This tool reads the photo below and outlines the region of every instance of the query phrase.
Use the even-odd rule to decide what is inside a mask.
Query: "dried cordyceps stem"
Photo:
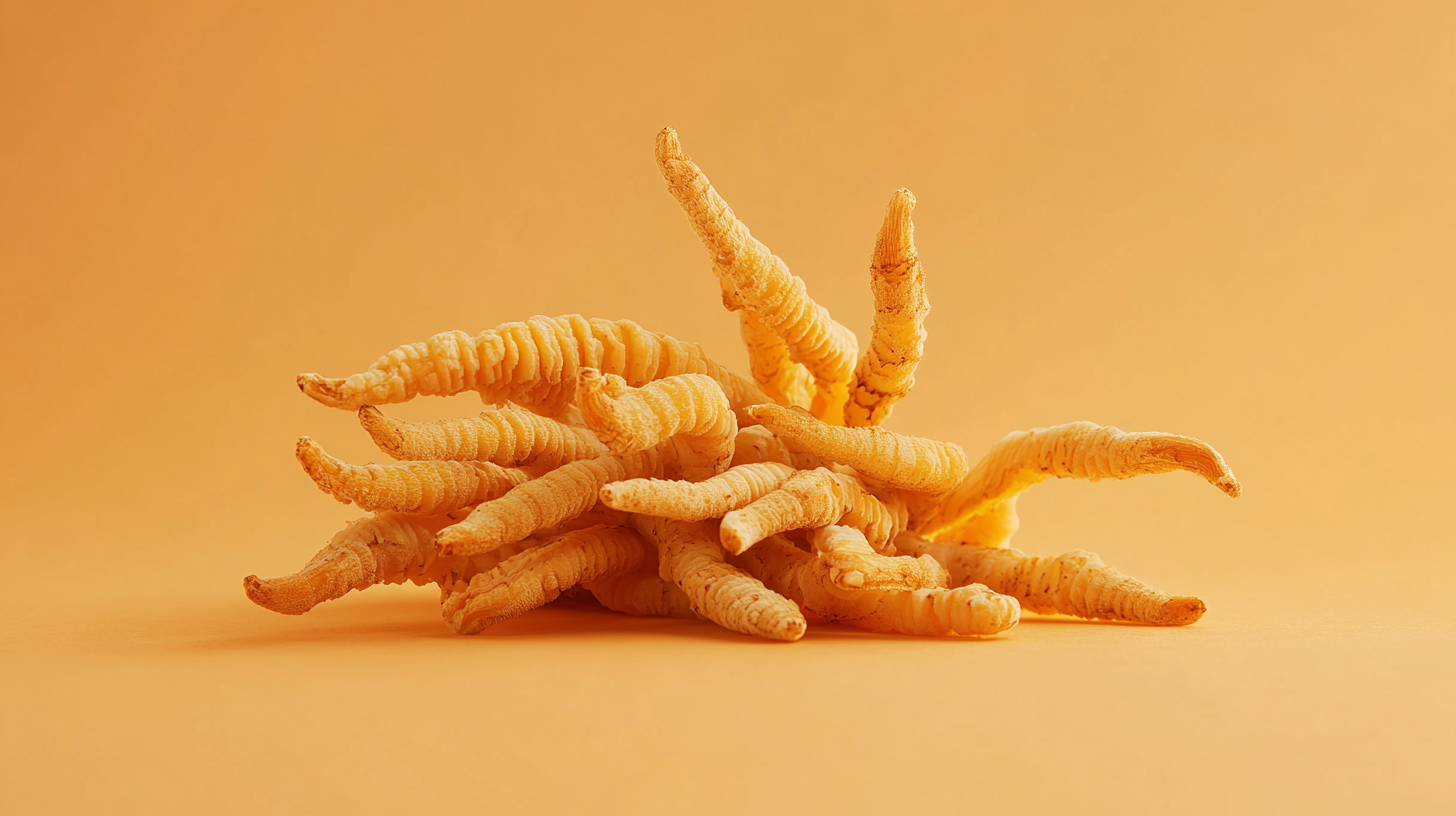
[[[514,487],[527,481],[527,474],[485,462],[428,461],[387,464],[352,465],[332,457],[308,437],[302,437],[297,444],[296,455],[304,469],[320,488],[345,504],[351,502],[366,510],[390,510],[407,513],[430,514],[450,512],[501,496]]]
[[[474,417],[452,418],[416,423],[386,416],[375,407],[366,405],[359,409],[359,421],[381,450],[397,460],[447,460],[488,461],[508,468],[531,464],[553,468],[566,462],[603,455],[610,452],[588,429],[569,425],[537,414],[515,405],[509,404],[499,408],[491,408]]]
[[[828,424],[799,409],[764,404],[750,407],[747,412],[793,449],[801,449],[835,462],[851,466],[863,476],[893,487],[934,494],[948,491],[959,485],[970,469],[961,446],[946,442],[898,434],[875,427],[848,428]]]
[[[700,617],[693,611],[691,601],[679,586],[660,577],[657,571],[625,573],[591,583],[587,587],[601,605],[613,611],[635,616],[652,616],[696,619]]]
[[[795,472],[778,487],[745,507],[727,513],[723,518],[720,531],[723,547],[730,553],[741,553],[766,537],[790,530],[838,524],[855,527],[863,531],[877,549],[884,549],[904,527],[906,520],[905,508],[898,503],[888,505],[871,495],[855,477],[821,468],[815,470]]]
[[[917,557],[880,555],[872,547],[862,532],[852,527],[833,525],[814,530],[810,538],[813,548],[829,571],[829,579],[835,586],[846,589],[883,590],[903,590],[948,588],[950,577],[945,567],[928,554]]]
[[[877,240],[871,264],[871,285],[875,306],[870,342],[860,359],[850,399],[845,411],[845,423],[852,426],[881,425],[890,415],[894,404],[909,394],[914,382],[914,372],[923,355],[926,336],[924,322],[930,309],[924,286],[924,273],[914,243],[911,214],[916,202],[910,191],[902,188],[893,195]]]
[[[682,588],[696,613],[734,631],[780,641],[796,641],[804,634],[807,625],[796,604],[765,588],[763,583],[724,561],[714,526],[706,522],[690,523],[639,515],[633,517],[635,528],[657,547],[660,576]]]
[[[711,378],[701,375],[679,375],[650,382],[639,388],[631,388],[623,378],[584,367],[579,373],[577,403],[585,421],[600,440],[616,453],[633,453],[651,448],[669,440],[675,452],[673,468],[683,479],[698,481],[722,472],[731,462],[737,430],[736,419],[722,390]]]
[[[491,572],[475,575],[464,592],[451,592],[442,602],[442,613],[448,626],[458,634],[475,634],[493,625],[518,616],[554,600],[566,589],[635,570],[648,560],[646,548],[638,537],[624,528],[599,526],[566,533],[548,540],[539,546],[505,560]]]
[[[1095,553],[1076,549],[1058,556],[1036,558],[1014,548],[991,548],[962,544],[929,543],[917,547],[906,537],[900,540],[906,546],[940,559],[951,573],[952,584],[979,583],[1017,599],[1025,609],[1040,613],[1059,613],[1078,617],[1130,621],[1161,625],[1186,625],[1197,621],[1207,608],[1197,597],[1170,596],[1105,564]]]
[[[791,467],[795,466],[793,456],[784,444],[768,430],[758,425],[740,428],[734,440],[734,453],[731,466],[747,464],[772,462],[787,465]]]
[[[874,631],[933,636],[947,635],[980,636],[995,634],[1014,627],[1019,620],[1020,610],[1016,600],[975,584],[953,589],[885,590],[843,589],[832,582],[828,567],[782,538],[775,535],[734,560],[771,588],[824,619]]]
[[[474,389],[488,402],[514,401],[553,415],[562,411],[574,395],[577,369],[584,366],[623,376],[634,387],[662,377],[688,373],[706,374],[718,382],[737,412],[754,403],[771,401],[756,386],[710,360],[699,346],[643,329],[631,321],[588,320],[576,314],[554,317],[535,316],[523,322],[503,324],[474,336],[458,331],[440,333],[423,342],[401,346],[385,354],[366,371],[339,380],[312,374],[299,375],[298,386],[309,396],[326,405],[355,411],[362,406],[403,402],[420,395],[449,396]]]
[[[482,503],[461,522],[441,530],[437,536],[441,555],[454,555],[486,552],[570,520],[590,510],[597,502],[600,489],[609,482],[660,475],[661,458],[654,449],[630,454],[611,454],[593,459],[571,462],[536,479],[524,483],[497,499]]]
[[[293,615],[303,614],[322,602],[339,598],[353,590],[362,590],[379,583],[401,583],[408,580],[421,584],[438,580],[447,573],[464,571],[472,564],[465,558],[441,559],[436,554],[435,533],[451,520],[445,515],[425,516],[385,512],[351,522],[331,539],[329,543],[295,574],[272,579],[259,579],[255,574],[244,578],[245,593],[253,602],[272,611]]]
[[[602,502],[613,509],[685,521],[699,521],[716,517],[745,506],[782,484],[794,471],[790,466],[772,462],[736,466],[718,475],[697,483],[678,480],[634,479],[607,484],[598,493]]]
[[[752,311],[740,310],[739,315],[741,339],[747,349],[752,377],[764,392],[777,403],[807,408],[811,407],[815,391],[814,378],[804,366],[793,360],[787,346],[781,338],[768,329]]]
[[[833,320],[827,310],[810,299],[803,280],[791,274],[784,262],[754,237],[712,186],[700,169],[683,154],[675,131],[668,127],[658,134],[656,153],[659,167],[671,193],[678,202],[710,256],[716,275],[732,278],[733,290],[724,285],[725,296],[736,297],[737,304],[749,311],[786,344],[790,356],[809,370],[816,383],[813,405],[815,415],[837,424],[841,422],[857,358],[857,341],[853,333]]]
[[[1131,433],[1089,422],[1077,422],[1015,433],[1004,436],[932,513],[912,520],[914,529],[930,538],[1049,478],[1118,479],[1183,470],[1196,473],[1232,497],[1240,495],[1241,486],[1220,455],[1208,445],[1194,438],[1154,432]]]

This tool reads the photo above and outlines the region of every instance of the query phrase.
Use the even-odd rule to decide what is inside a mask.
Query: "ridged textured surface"
[[[329,455],[313,441],[304,436],[297,444],[296,455],[304,469],[320,488],[343,503],[353,503],[366,510],[391,510],[399,512],[428,514],[450,512],[496,498],[529,479],[526,473],[485,462],[432,461],[358,465],[345,463]]]
[[[929,555],[913,556],[904,555],[886,556],[875,551],[862,532],[852,527],[833,525],[814,530],[810,539],[815,552],[828,572],[831,584],[844,589],[887,590],[911,590],[949,587],[950,576],[946,568]]]
[[[614,452],[624,454],[642,451],[669,441],[673,454],[667,465],[674,475],[690,481],[699,481],[725,471],[731,463],[738,426],[736,419],[722,390],[712,379],[702,375],[677,375],[648,383],[639,388],[630,387],[623,378],[588,368],[581,371],[578,379],[577,404],[588,427]]]
[[[819,468],[811,471],[796,471],[779,486],[745,507],[728,513],[723,518],[721,528],[722,544],[729,553],[741,553],[765,537],[796,529],[821,527],[838,523],[861,529],[876,550],[884,550],[903,528],[907,517],[902,504],[888,505],[869,493],[861,482],[853,476]]]
[[[635,570],[649,559],[641,539],[629,530],[618,527],[596,526],[552,537],[538,546],[503,561],[494,570],[474,576],[464,591],[447,593],[442,602],[442,614],[450,629],[459,634],[475,634],[502,621],[516,617],[556,599],[566,589]]]
[[[903,591],[844,589],[833,584],[827,565],[776,535],[733,560],[779,593],[802,605],[804,609],[828,620],[874,631],[933,636],[951,635],[978,636],[995,634],[1013,627],[1019,620],[1020,609],[1016,600],[976,584],[952,589],[926,589]]]
[[[462,521],[440,531],[438,537],[441,554],[457,555],[488,551],[570,520],[591,509],[597,503],[599,490],[608,482],[659,475],[660,457],[650,450],[631,454],[615,454],[568,463],[534,480],[524,483],[497,499],[480,504]]]
[[[903,188],[893,194],[877,239],[870,267],[870,281],[875,308],[870,341],[856,367],[855,382],[845,412],[845,424],[852,426],[879,425],[889,418],[895,403],[909,394],[913,386],[915,370],[923,355],[927,334],[924,323],[930,309],[925,290],[925,275],[915,248],[911,215],[916,203],[913,193]]]
[[[753,313],[767,329],[783,341],[790,357],[808,370],[815,380],[814,414],[836,424],[842,421],[858,353],[856,337],[809,297],[804,281],[791,273],[785,263],[756,239],[712,186],[703,172],[683,153],[675,131],[668,127],[658,134],[656,154],[659,167],[671,193],[678,202],[710,256],[715,274],[733,280],[731,294],[738,306]]]
[[[1117,479],[1182,470],[1198,474],[1233,498],[1241,494],[1240,484],[1216,450],[1194,438],[1155,432],[1128,433],[1111,426],[1102,426],[1089,422],[1078,422],[1014,433],[1000,439],[965,478],[931,513],[911,523],[918,532],[933,536],[1051,477],[1093,480]]]
[[[610,451],[588,430],[544,417],[518,406],[508,404],[502,407],[489,409],[474,417],[448,418],[427,422],[411,422],[387,416],[371,405],[362,407],[358,411],[361,424],[381,450],[397,460],[443,460],[488,461],[508,468],[531,464],[553,468],[567,462],[604,455]]]
[[[735,466],[720,474],[698,483],[676,480],[654,479],[633,479],[607,484],[599,493],[602,502],[613,509],[691,522],[717,517],[747,505],[782,484],[795,471],[788,465],[766,462]]]
[[[343,378],[326,378],[316,374],[298,375],[299,389],[324,405],[352,410],[368,405],[400,403],[421,395],[447,396],[473,390],[492,403],[514,401],[553,416],[563,410],[574,394],[578,368],[591,367],[622,376],[634,387],[675,374],[703,373],[718,381],[736,411],[770,399],[750,382],[727,371],[706,356],[699,346],[646,330],[630,320],[613,321],[566,315],[558,317],[535,316],[521,322],[507,323],[473,336],[461,331],[443,332],[422,342],[403,345],[385,354],[365,371]]]
[[[772,405],[760,405],[749,408],[749,413],[792,449],[800,449],[832,461],[851,466],[862,475],[893,487],[929,493],[947,492],[958,486],[970,470],[961,446],[946,442],[898,434],[875,427],[850,428],[828,424],[801,410]]]
[[[660,577],[681,587],[695,612],[733,631],[780,641],[794,641],[803,636],[808,626],[796,605],[765,587],[763,583],[724,561],[722,549],[718,544],[716,526],[707,522],[689,523],[638,515],[632,518],[636,529],[657,547]]]

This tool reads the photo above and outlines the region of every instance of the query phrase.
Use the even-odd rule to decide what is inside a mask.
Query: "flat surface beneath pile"
[[[6,681],[0,765],[6,812],[297,813],[504,812],[884,813],[919,807],[935,812],[1052,807],[1073,801],[1077,813],[1429,812],[1438,803],[1456,804],[1445,779],[1456,744],[1456,628],[1397,618],[1356,621],[1333,617],[1263,621],[1250,609],[1218,609],[1196,627],[1175,630],[1030,617],[1006,636],[980,641],[885,637],[818,625],[797,645],[756,642],[704,623],[634,618],[584,609],[548,608],[474,638],[453,637],[438,619],[432,591],[396,588],[327,605],[304,618],[282,618],[249,606],[239,595],[156,605],[75,606],[41,620],[7,609],[3,653]]]

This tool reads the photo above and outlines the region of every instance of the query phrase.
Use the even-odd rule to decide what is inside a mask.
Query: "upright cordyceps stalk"
[[[898,434],[874,427],[850,428],[834,426],[818,420],[801,410],[766,404],[750,408],[748,412],[792,449],[801,449],[835,462],[851,466],[862,475],[890,486],[933,494],[949,491],[958,485],[970,469],[964,451],[956,444]]]
[[[859,528],[877,549],[884,549],[903,528],[906,519],[903,506],[888,506],[870,494],[855,477],[821,468],[815,470],[795,472],[778,487],[746,506],[723,515],[720,533],[723,546],[730,553],[741,553],[766,537],[796,529],[820,527],[838,523]]]
[[[879,425],[889,417],[895,403],[907,395],[913,386],[915,369],[923,356],[926,333],[924,323],[930,309],[924,286],[924,274],[914,243],[911,214],[917,201],[908,189],[899,189],[893,195],[877,240],[871,264],[871,288],[875,304],[870,343],[860,358],[850,399],[845,411],[845,423],[852,426]]]
[[[722,473],[698,483],[677,480],[647,479],[632,479],[608,484],[599,491],[601,502],[616,510],[692,522],[718,517],[745,506],[776,488],[795,471],[790,466],[773,462],[737,465]]]
[[[247,597],[260,606],[279,613],[295,615],[302,614],[323,602],[340,598],[352,590],[362,590],[379,583],[428,582],[445,573],[464,569],[469,564],[465,558],[441,559],[436,555],[435,532],[450,521],[445,515],[422,516],[386,512],[352,522],[332,538],[328,545],[295,574],[273,579],[260,579],[255,575],[248,575],[243,582]]]
[[[609,448],[618,453],[635,453],[669,441],[675,453],[672,469],[683,479],[700,481],[726,470],[732,458],[737,427],[736,419],[723,392],[712,379],[702,375],[680,375],[655,381],[638,388],[629,387],[623,378],[588,368],[581,371],[578,382],[577,403],[588,426]]]
[[[633,517],[634,527],[657,547],[660,577],[674,583],[685,592],[695,612],[731,630],[775,640],[796,641],[804,634],[807,624],[795,604],[768,589],[762,582],[724,562],[713,525],[705,523],[689,523],[638,515]]]
[[[649,560],[645,545],[631,531],[616,527],[597,526],[553,537],[539,546],[505,560],[494,570],[474,576],[465,591],[448,593],[442,604],[443,615],[451,630],[461,634],[475,634],[493,625],[518,616],[554,600],[567,589],[635,570]]]
[[[299,375],[299,388],[324,405],[352,410],[363,406],[403,402],[421,395],[447,396],[474,390],[490,403],[514,401],[548,414],[560,413],[574,395],[577,370],[586,366],[623,376],[631,386],[639,386],[658,378],[688,373],[706,374],[719,382],[735,411],[769,400],[757,387],[709,359],[698,346],[644,330],[632,321],[588,320],[576,314],[551,318],[538,315],[523,322],[505,324],[473,336],[460,331],[440,333],[423,342],[405,345],[385,354],[366,371],[337,380],[314,374]]]
[[[609,482],[660,475],[661,458],[653,449],[631,454],[615,454],[568,463],[536,479],[524,483],[497,499],[479,504],[464,521],[441,530],[438,536],[441,555],[458,555],[489,551],[574,518],[591,509],[597,503],[599,490]]]
[[[451,461],[407,462],[385,465],[370,464],[361,466],[345,463],[329,455],[311,439],[304,437],[299,440],[296,451],[298,459],[308,474],[320,488],[343,503],[353,503],[364,509],[426,514],[447,513],[502,496],[512,488],[527,481],[527,473],[484,462],[455,462]]]
[[[962,546],[954,554],[952,571],[962,583],[981,583],[998,592],[1017,598],[1024,608],[1041,613],[1059,613],[1087,618],[1140,622],[1159,625],[1188,625],[1200,619],[1207,607],[1199,598],[1170,596],[1107,565],[1095,553],[1077,549],[1054,557],[1033,557],[1017,549]]]
[[[811,536],[812,547],[828,570],[830,582],[835,586],[844,589],[883,590],[948,589],[950,577],[945,567],[929,555],[913,556],[887,556],[877,553],[861,531],[852,527],[833,525],[815,530]]]
[[[945,499],[922,518],[912,518],[912,526],[923,535],[932,536],[958,525],[1042,481],[1052,477],[1094,480],[1117,479],[1182,470],[1196,473],[1232,497],[1240,495],[1241,486],[1219,454],[1206,444],[1194,438],[1154,432],[1130,433],[1089,422],[1074,423],[1011,433],[996,443],[992,449]]]
[[[831,578],[828,566],[776,535],[734,560],[770,587],[823,618],[874,631],[919,635],[985,636],[1004,631],[1018,623],[1020,610],[1016,600],[978,585],[949,589],[932,588],[909,591],[883,591],[840,588]]]
[[[791,274],[784,262],[756,239],[722,199],[699,168],[683,154],[675,131],[668,127],[659,133],[656,153],[659,167],[671,193],[678,202],[710,256],[717,275],[731,279],[738,304],[758,318],[766,328],[782,340],[793,360],[803,365],[815,379],[814,415],[841,425],[857,358],[857,341],[854,334],[833,320],[828,311],[810,298],[803,280]]]
[[[382,451],[399,460],[447,460],[488,461],[508,468],[531,464],[552,468],[567,462],[604,455],[610,451],[588,430],[543,417],[511,403],[502,407],[490,409],[475,417],[450,418],[419,423],[388,417],[371,405],[359,408],[360,423]]]

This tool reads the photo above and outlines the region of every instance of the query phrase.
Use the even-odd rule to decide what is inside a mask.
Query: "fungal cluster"
[[[911,389],[926,337],[923,325],[929,308],[910,218],[916,199],[903,188],[893,195],[872,254],[869,274],[876,310],[867,349],[808,296],[804,282],[752,236],[667,129],[658,135],[655,158],[669,188],[707,250],[727,308],[738,315],[753,381],[731,374],[693,345],[622,320],[539,316],[479,333],[449,332],[390,351],[364,372],[340,380],[302,374],[300,390],[325,405],[352,411],[392,464],[352,465],[333,458],[307,437],[298,442],[297,457],[321,490],[374,514],[349,524],[296,574],[270,580],[244,579],[246,595],[262,607],[290,615],[380,583],[439,584],[444,622],[456,633],[473,634],[565,596],[590,596],[605,609],[632,615],[701,618],[748,635],[794,642],[814,619],[903,634],[985,636],[1014,627],[1022,610],[1175,626],[1194,622],[1206,608],[1198,598],[1168,596],[1080,550],[1041,558],[1010,548],[1017,495],[1045,478],[1116,479],[1181,470],[1199,475],[1232,497],[1241,487],[1216,451],[1196,439],[1078,422],[1007,435],[974,467],[956,444],[894,433],[880,427]],[[475,390],[490,407],[478,416],[415,424],[387,416],[375,406]]]

